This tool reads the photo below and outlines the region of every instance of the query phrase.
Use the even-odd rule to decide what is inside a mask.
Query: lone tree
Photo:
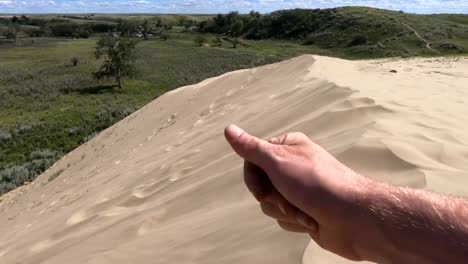
[[[148,37],[152,29],[151,30],[151,26],[150,26],[148,21],[146,20],[145,19],[141,26],[141,31],[145,40],[148,40]]]
[[[17,41],[18,35],[20,31],[20,26],[16,23],[14,22],[9,22],[8,25],[7,30],[4,32],[3,33],[4,37],[8,39],[12,39],[14,42],[15,44]],[[11,20],[13,21],[13,19]]]
[[[117,36],[108,34],[102,36],[97,43],[95,54],[96,59],[103,59],[103,63],[97,72],[93,74],[95,78],[99,79],[106,78],[115,78],[119,89],[123,89],[123,85],[122,81],[123,77],[129,76],[133,72],[134,68],[135,57],[133,51],[137,43],[125,36]]]

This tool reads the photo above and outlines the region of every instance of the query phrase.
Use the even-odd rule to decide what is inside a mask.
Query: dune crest
[[[265,138],[291,131],[302,131],[358,172],[379,181],[457,194],[468,194],[464,185],[468,168],[468,139],[465,133],[468,92],[464,87],[468,77],[457,74],[468,70],[468,60],[423,59],[399,61],[366,61],[354,62],[317,56],[303,56],[291,60],[254,69],[233,72],[167,93],[66,156],[32,183],[2,197],[0,205],[0,257],[3,263],[299,263],[347,263],[341,259],[321,250],[304,235],[289,234],[280,230],[272,220],[263,217],[256,203],[243,185],[241,160],[230,150],[223,137],[223,127],[234,122],[252,133]],[[50,176],[63,168],[64,173],[49,183]],[[395,68],[399,73],[390,73]]]

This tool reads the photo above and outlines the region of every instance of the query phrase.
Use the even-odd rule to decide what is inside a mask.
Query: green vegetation
[[[204,37],[200,35],[201,36],[198,36],[194,38],[194,42],[196,45],[201,47],[206,41],[206,39]]]
[[[354,7],[320,10],[286,10],[264,15],[255,12],[245,15],[234,13],[216,16],[164,15],[83,15],[65,16],[47,15],[12,17],[0,17],[0,57],[0,195],[32,180],[63,155],[90,139],[99,132],[117,122],[167,91],[231,71],[272,63],[304,54],[315,54],[353,59],[399,56],[438,56],[450,54],[466,54],[468,47],[468,15],[416,15],[369,8]],[[136,40],[134,54],[136,61],[134,74],[126,79],[124,89],[115,89],[113,80],[94,78],[92,73],[98,71],[103,62],[95,58],[96,45],[106,47],[100,36],[117,32],[111,36],[128,36]],[[12,27],[18,29],[16,37],[11,36]],[[132,62],[127,57],[122,63]]]
[[[125,89],[119,90],[114,88],[113,80],[96,80],[92,75],[99,67],[101,63],[95,59],[93,53],[98,39],[93,37],[88,39],[44,38],[26,38],[19,40],[21,46],[3,46],[0,51],[0,193],[4,193],[32,180],[63,155],[90,139],[97,133],[117,122],[167,91],[227,72],[276,62],[284,58],[269,51],[258,52],[255,47],[232,50],[228,42],[217,48],[195,46],[193,40],[199,34],[171,32],[168,41],[157,39],[138,42],[135,51],[137,61],[135,74],[125,82]],[[54,155],[31,155],[36,151],[43,151]],[[71,61],[73,57],[79,58],[79,62],[75,67]],[[279,45],[273,44],[273,50],[280,49]],[[208,41],[216,37],[206,35]]]
[[[303,9],[283,10],[264,15],[254,12],[247,15],[241,15],[236,12],[232,12],[226,15],[218,15],[209,20],[200,23],[200,31],[255,40],[264,39],[273,39],[292,40],[305,45],[312,45],[341,57],[352,59],[372,58],[396,56],[433,56],[439,54],[459,54],[468,52],[468,15],[417,15],[385,10],[361,7],[346,7],[344,8],[305,10]]]
[[[119,89],[123,89],[123,78],[132,74],[134,70],[135,55],[133,55],[136,44],[134,40],[122,35],[116,36],[109,34],[104,34],[99,40],[96,47],[95,54],[96,59],[103,59],[103,63],[97,71],[93,73],[97,79],[101,79],[110,77],[114,78],[117,83]]]

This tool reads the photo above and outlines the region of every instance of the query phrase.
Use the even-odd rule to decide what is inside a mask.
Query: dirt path
[[[399,23],[401,23],[413,32],[416,36],[418,38],[424,42],[426,43],[426,48],[436,53],[441,53],[431,47],[431,43],[422,37],[417,31],[407,24],[402,22]]]

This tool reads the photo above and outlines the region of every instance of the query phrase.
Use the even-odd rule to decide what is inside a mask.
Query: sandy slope
[[[224,125],[235,123],[255,134],[266,137],[287,131],[303,131],[354,169],[377,180],[456,194],[468,194],[468,136],[465,131],[468,125],[468,59],[423,59],[399,61],[375,61],[353,62],[317,56],[303,56],[292,60],[256,69],[234,72],[168,93],[68,155],[33,183],[3,197],[4,201],[0,205],[0,263],[293,263],[347,263],[317,248],[306,236],[285,233],[275,226],[273,221],[264,217],[243,185],[241,174],[241,160],[230,151],[222,136]],[[49,176],[61,169],[66,170],[56,179],[48,184]],[[390,73],[394,68],[399,73]]]

